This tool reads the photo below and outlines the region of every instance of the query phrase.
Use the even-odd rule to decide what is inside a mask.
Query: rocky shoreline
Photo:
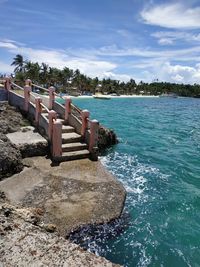
[[[98,267],[117,267],[117,264],[113,264],[105,259],[83,250],[77,245],[65,239],[57,234],[53,225],[48,225],[44,224],[38,225],[37,220],[41,215],[40,209],[27,209],[17,208],[9,204],[6,204],[4,198],[2,206],[2,195],[1,193],[0,210],[0,238],[0,266],[4,267],[25,266],[34,266],[52,267],[60,266],[75,267],[79,266]]]
[[[0,180],[13,174],[22,171],[23,167],[22,158],[22,156],[18,148],[10,142],[11,141],[7,138],[6,134],[15,132],[19,131],[21,126],[29,125],[28,121],[24,119],[20,112],[17,112],[16,108],[9,106],[7,102],[6,101],[4,102],[0,102],[0,157]]]
[[[100,162],[92,162],[89,160],[82,160],[70,162],[65,162],[55,166],[48,157],[47,143],[43,145],[42,150],[36,146],[32,151],[30,147],[17,147],[9,141],[13,139],[8,135],[13,135],[16,140],[18,134],[30,134],[29,123],[16,109],[10,106],[5,102],[0,102],[0,181],[0,226],[1,244],[0,255],[2,266],[117,266],[104,259],[82,250],[76,245],[63,238],[72,232],[86,225],[105,223],[119,217],[123,209],[126,193],[122,185],[102,166]],[[111,136],[107,130],[103,129],[103,136],[108,136],[112,140]],[[35,150],[44,156],[28,157],[26,156],[33,156]],[[106,143],[107,137],[104,137],[102,143]],[[46,154],[46,158],[42,153]]]

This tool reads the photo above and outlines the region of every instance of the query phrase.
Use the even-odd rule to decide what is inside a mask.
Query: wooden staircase
[[[58,121],[62,123],[62,156],[56,159],[56,161],[62,162],[67,161],[74,160],[78,159],[89,158],[90,153],[88,149],[88,145],[82,141],[83,139],[81,135],[77,133],[76,134],[75,128],[69,125],[67,125],[65,120],[60,118],[59,118],[55,121]],[[44,113],[46,112],[44,111],[41,113],[46,116],[48,119],[48,113]]]

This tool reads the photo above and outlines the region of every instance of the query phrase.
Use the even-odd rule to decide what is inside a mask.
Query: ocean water
[[[92,117],[97,119],[106,126],[115,130],[121,143],[109,149],[100,159],[105,166],[120,180],[126,189],[127,195],[124,212],[125,222],[119,222],[121,231],[114,231],[111,226],[102,226],[98,229],[84,233],[84,238],[87,249],[112,261],[127,266],[156,266],[169,267],[200,266],[200,99],[184,98],[136,98],[120,99],[107,100],[87,99],[76,99],[72,101],[81,108],[87,108],[91,113]],[[98,234],[107,231],[108,234]]]

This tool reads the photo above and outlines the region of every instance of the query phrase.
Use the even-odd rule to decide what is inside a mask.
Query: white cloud
[[[173,44],[173,40],[169,38],[160,38],[158,42],[159,44],[164,45],[169,45]]]
[[[172,79],[173,80],[178,83],[180,83],[181,81],[181,84],[184,80],[184,77],[179,74],[175,74],[177,75],[171,77]]]
[[[23,55],[29,60],[40,63],[44,62],[48,64],[52,67],[60,68],[61,69],[65,67],[66,66],[73,69],[79,69],[82,73],[86,74],[91,77],[102,76],[104,72],[107,72],[115,69],[118,66],[115,64],[107,61],[97,60],[93,60],[79,57],[79,58],[67,54],[63,51],[46,50],[42,50],[36,49],[21,47],[23,48],[12,49],[11,51],[14,53],[19,53]]]
[[[118,74],[111,72],[105,72],[101,78],[109,78],[118,80],[127,82],[128,81],[132,78],[131,77],[130,75],[122,74]]]
[[[0,48],[14,49],[18,48],[17,47],[16,45],[11,42],[1,42],[0,40]]]
[[[107,61],[98,59],[91,59],[91,57],[78,57],[69,53],[67,55],[66,51],[62,50],[35,49],[21,46],[14,45],[12,39],[9,43],[7,39],[6,42],[0,42],[0,47],[6,49],[14,55],[19,54],[23,55],[24,58],[31,61],[40,63],[44,62],[48,64],[49,66],[58,68],[62,69],[66,66],[73,69],[79,69],[83,73],[91,77],[98,77],[102,78],[107,77],[112,77],[121,80],[127,80],[130,76],[121,74],[118,75],[113,72],[117,68],[117,64]],[[13,71],[13,67],[2,63],[0,67],[3,72],[9,72]]]
[[[91,77],[110,78],[119,80],[128,81],[132,76],[137,82],[141,80],[148,82],[158,78],[160,81],[164,81],[184,83],[200,83],[200,59],[199,55],[200,51],[200,46],[179,50],[159,50],[153,51],[149,49],[134,49],[136,48],[119,49],[115,46],[108,47],[104,47],[98,50],[80,50],[78,51],[66,50],[34,49],[29,47],[17,45],[14,41],[10,42],[7,39],[6,42],[1,41],[2,47],[8,51],[11,55],[22,54],[24,58],[39,63],[44,62],[48,64],[52,67],[62,68],[67,66],[73,69],[80,69],[81,72]],[[0,62],[0,72],[5,72],[9,73],[14,69],[5,63]],[[189,63],[179,64],[173,64],[173,61],[182,62],[187,62],[189,60],[198,63],[192,67],[187,65]],[[122,56],[130,56],[137,57],[137,59],[125,61]],[[119,73],[118,67],[123,70],[123,67],[127,69],[127,74]],[[120,59],[121,65],[114,62],[108,58],[111,57],[115,56],[115,62]],[[107,60],[103,60],[102,58],[106,58]]]
[[[137,61],[135,58],[134,60],[135,64],[140,64],[143,58],[144,59],[148,60],[153,63],[154,65],[156,61],[171,61],[169,60],[178,61],[190,61],[199,62],[200,60],[200,46],[195,46],[190,48],[178,49],[169,49],[163,50],[165,49],[159,49],[155,50],[148,48],[132,48],[120,49],[116,46],[112,45],[114,46],[103,47],[98,50],[93,51],[91,52],[97,56],[118,57],[124,58],[122,57],[137,57]]]
[[[198,64],[197,64],[193,67],[188,66],[184,65],[185,66],[179,65],[173,65],[169,62],[167,62],[160,66],[160,76],[162,80],[167,81],[181,83],[189,83],[191,84],[196,83],[200,83],[200,65]]]
[[[158,43],[162,45],[165,45],[174,44],[177,40],[187,42],[192,42],[199,43],[200,41],[200,35],[199,33],[197,34],[189,32],[181,31],[159,31],[161,32],[156,32],[150,35],[158,39]]]
[[[143,20],[143,22],[147,24],[159,26],[167,28],[182,29],[186,28],[191,29],[196,29],[200,28],[200,7],[198,7],[190,8],[180,3],[170,3],[168,4],[163,4],[157,5],[150,7],[145,8],[141,13],[141,16]]]
[[[0,61],[0,73],[5,74],[11,74],[13,71],[13,67],[6,63],[2,61]]]
[[[186,65],[174,64],[168,61],[161,61],[153,62],[145,61],[140,64],[136,65],[133,66],[133,70],[137,71],[138,67],[140,70],[135,77],[136,81],[142,80],[146,82],[151,82],[156,79],[160,80],[158,81],[171,82],[189,84],[199,83],[200,85],[200,63],[199,63],[192,67]]]

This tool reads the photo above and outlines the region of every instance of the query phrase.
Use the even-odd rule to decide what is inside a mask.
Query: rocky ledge
[[[27,209],[17,208],[8,204],[3,201],[0,205],[0,259],[0,266],[7,266],[11,267],[18,266],[35,266],[52,267],[60,266],[75,267],[79,266],[98,267],[116,267],[120,265],[113,264],[105,259],[83,250],[78,246],[61,237],[59,237],[52,225],[40,224],[37,223],[37,218],[41,217],[41,210],[32,208]],[[1,191],[1,197],[3,196]]]
[[[0,180],[13,174],[19,172],[23,169],[22,158],[21,154],[18,148],[13,144],[12,144],[5,134],[9,133],[13,133],[19,131],[21,127],[25,126],[29,124],[27,120],[26,120],[22,117],[21,113],[17,112],[16,108],[9,106],[7,102],[0,102]]]
[[[118,143],[118,140],[116,134],[113,130],[107,128],[101,125],[100,124],[99,133],[98,143],[98,147],[100,151],[100,152],[104,150],[109,147]]]
[[[26,167],[23,171],[8,178],[0,182],[0,190],[4,192],[7,198],[12,205],[16,205],[22,207],[35,207],[40,208],[43,212],[42,219],[44,223],[49,223],[54,224],[61,235],[66,236],[72,231],[77,229],[81,226],[91,224],[105,223],[119,217],[123,209],[126,194],[122,185],[102,166],[100,162],[92,162],[87,159],[62,163],[58,166],[52,166],[51,160],[41,157],[26,158],[23,162]]]

